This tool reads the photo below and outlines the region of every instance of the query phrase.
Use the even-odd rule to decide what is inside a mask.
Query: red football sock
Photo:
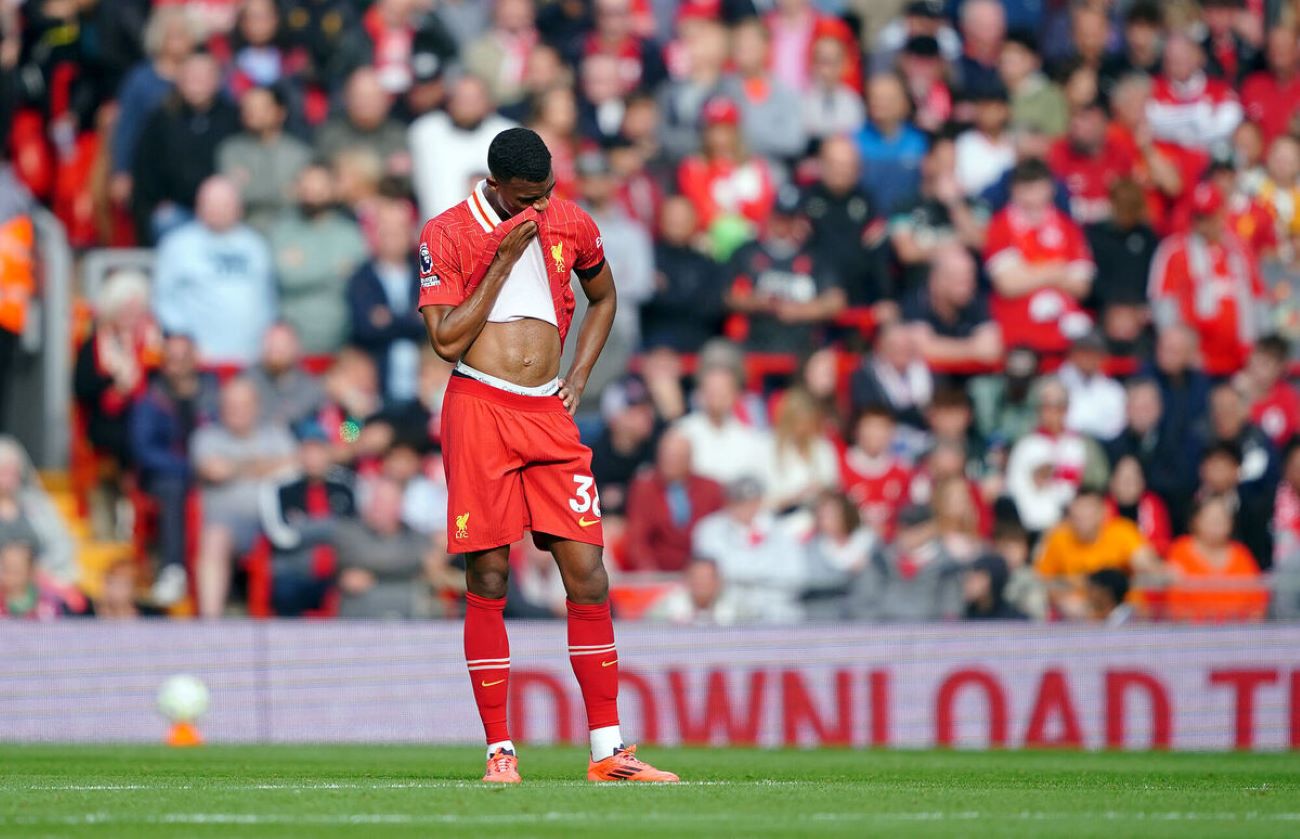
[[[507,708],[509,665],[509,643],[503,615],[506,600],[485,598],[467,592],[466,597],[467,606],[464,623],[464,650],[475,699],[484,727],[488,744],[509,740],[507,721]]]
[[[568,600],[568,637],[570,660],[584,699],[589,729],[619,725],[617,706],[618,682],[618,662],[609,603],[590,605],[576,604]]]

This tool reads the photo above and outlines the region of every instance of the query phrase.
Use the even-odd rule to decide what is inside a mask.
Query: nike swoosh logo
[[[599,524],[601,520],[599,519],[589,520],[583,517],[578,520],[579,526],[585,528],[593,526]]]
[[[500,679],[498,680],[489,682],[487,681],[482,681],[481,686],[485,688],[490,687],[504,683],[507,679]]]
[[[618,663],[618,659],[614,659],[616,660],[602,662],[602,667],[605,668],[609,667]]]

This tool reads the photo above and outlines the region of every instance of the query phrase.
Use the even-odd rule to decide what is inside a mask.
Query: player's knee
[[[603,565],[598,563],[591,569],[572,577],[569,582],[568,598],[573,602],[582,605],[590,605],[602,603],[607,600],[609,591],[609,582],[608,575]]]
[[[504,598],[507,594],[508,574],[504,570],[496,569],[475,570],[467,574],[467,587],[470,592],[478,596],[493,599]]]
[[[467,557],[466,582],[468,591],[480,597],[498,599],[506,597],[509,568],[508,551],[500,550]]]

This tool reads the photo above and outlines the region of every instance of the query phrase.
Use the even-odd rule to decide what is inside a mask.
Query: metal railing
[[[117,271],[128,269],[141,271],[148,276],[152,274],[155,258],[155,250],[143,248],[100,248],[87,251],[81,258],[79,274],[81,279],[80,291],[88,300],[95,300],[101,287],[108,276]]]
[[[21,352],[14,365],[7,417],[0,417],[0,426],[23,442],[34,463],[43,468],[64,467],[68,463],[71,410],[71,353],[73,254],[62,223],[44,208],[38,208],[31,214],[34,228],[39,287],[30,304],[29,325],[23,336]]]

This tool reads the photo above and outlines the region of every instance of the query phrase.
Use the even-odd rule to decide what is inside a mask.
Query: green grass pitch
[[[0,746],[0,837],[394,837],[619,835],[640,837],[881,836],[934,837],[1292,837],[1300,835],[1300,755],[1019,752],[917,752],[646,749],[645,757],[684,776],[680,786],[594,785],[585,783],[585,756],[579,749],[522,748],[523,786],[489,789],[475,780],[483,769],[480,749],[412,746],[211,746],[188,750],[127,746]]]

